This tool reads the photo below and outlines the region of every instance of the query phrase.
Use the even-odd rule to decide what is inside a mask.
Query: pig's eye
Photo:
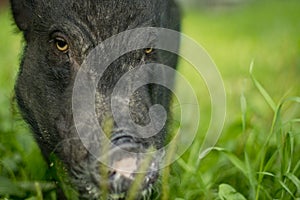
[[[153,52],[153,48],[148,48],[144,49],[145,54],[151,54]]]
[[[57,37],[56,39],[55,37],[55,45],[58,50],[62,52],[67,52],[69,48],[69,46],[67,42],[62,38]]]

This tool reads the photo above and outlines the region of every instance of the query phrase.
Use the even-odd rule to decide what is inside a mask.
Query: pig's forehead
[[[42,6],[53,7],[59,8],[56,6],[60,6],[60,8],[71,8],[75,5],[80,7],[80,9],[84,9],[95,10],[105,8],[111,8],[109,9],[116,8],[120,8],[118,7],[127,8],[125,7],[131,8],[135,8],[140,9],[145,8],[145,9],[149,8],[149,6],[161,3],[165,1],[157,0],[63,0],[65,1],[57,0],[40,0],[42,1],[38,1],[34,2]]]
[[[165,12],[166,5],[168,1],[166,0],[90,0],[43,0],[37,2],[34,7],[35,24],[32,28],[42,31],[48,31],[49,27],[58,26],[66,28],[71,28],[71,26],[78,26],[81,30],[84,29],[88,30],[89,34],[95,35],[95,38],[106,38],[126,30],[135,28],[152,26],[157,27],[163,26],[161,20]]]
[[[93,21],[99,23],[99,21],[110,23],[112,23],[115,21],[130,21],[134,21],[135,17],[141,20],[147,20],[154,19],[158,14],[160,9],[163,9],[166,0],[163,1],[159,0],[63,0],[65,1],[57,0],[45,0],[37,2],[35,9],[36,16],[43,17],[48,17],[49,21],[51,19],[55,20],[60,19],[71,16],[75,16],[84,21],[90,22]]]

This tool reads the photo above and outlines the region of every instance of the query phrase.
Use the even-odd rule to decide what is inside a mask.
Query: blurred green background
[[[225,83],[227,98],[227,114],[223,133],[217,146],[199,165],[197,161],[202,138],[201,133],[207,129],[210,118],[210,104],[209,95],[199,77],[195,76],[188,64],[182,60],[179,65],[179,71],[184,74],[197,89],[200,80],[199,89],[196,94],[201,101],[201,120],[198,138],[190,149],[174,164],[163,172],[161,199],[295,199],[300,198],[300,129],[299,125],[300,111],[299,103],[300,89],[300,1],[296,0],[281,1],[277,0],[250,1],[226,0],[213,1],[181,0],[183,14],[182,18],[183,26],[181,31],[191,37],[205,48],[217,65]],[[12,18],[6,1],[0,1],[0,161],[0,199],[56,199],[55,186],[49,178],[49,170],[30,134],[18,113],[14,102],[13,89],[21,57],[22,43],[21,35],[13,24]],[[249,71],[251,61],[254,63],[252,77]],[[180,90],[180,84],[177,84],[177,90]]]

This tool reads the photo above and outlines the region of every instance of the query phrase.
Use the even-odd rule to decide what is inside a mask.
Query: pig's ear
[[[32,0],[10,0],[13,16],[17,25],[19,29],[23,31],[27,31],[29,28],[30,23],[31,25],[32,15],[32,7],[33,3]]]

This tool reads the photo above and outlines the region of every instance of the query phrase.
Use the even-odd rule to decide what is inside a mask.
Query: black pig
[[[104,184],[108,191],[107,199],[124,199],[136,176],[134,171],[142,164],[138,157],[122,155],[112,147],[109,152],[102,152],[112,156],[111,163],[116,169],[108,167],[106,175],[100,174],[101,162],[87,150],[77,134],[72,109],[72,95],[75,77],[88,53],[107,38],[127,30],[142,27],[161,27],[180,31],[179,12],[173,0],[33,0],[11,0],[12,11],[17,26],[23,33],[26,44],[17,81],[15,87],[16,99],[24,119],[30,126],[45,158],[49,160],[49,156],[52,152],[62,161],[68,170],[72,184],[78,192],[80,199],[99,199],[104,196],[101,188]],[[95,110],[99,124],[103,125],[112,118],[111,103],[111,95],[115,85],[122,75],[137,66],[148,63],[161,63],[176,68],[177,56],[169,52],[149,47],[150,48],[129,52],[113,62],[104,73],[97,85],[95,103]],[[136,91],[129,99],[130,116],[135,123],[145,127],[150,122],[149,109],[152,105],[161,104],[168,112],[171,94],[170,90],[157,84],[147,84]],[[110,141],[115,145],[137,153],[146,151],[151,148],[159,149],[163,146],[167,131],[166,125],[155,135],[147,139],[140,138],[135,130],[126,125],[118,126],[113,120],[111,124]],[[135,198],[138,199],[150,191],[158,177],[159,159],[153,159]],[[127,169],[129,162],[129,173],[122,172],[118,167]],[[174,41],[177,45],[180,41]],[[168,77],[171,81],[174,77]]]

